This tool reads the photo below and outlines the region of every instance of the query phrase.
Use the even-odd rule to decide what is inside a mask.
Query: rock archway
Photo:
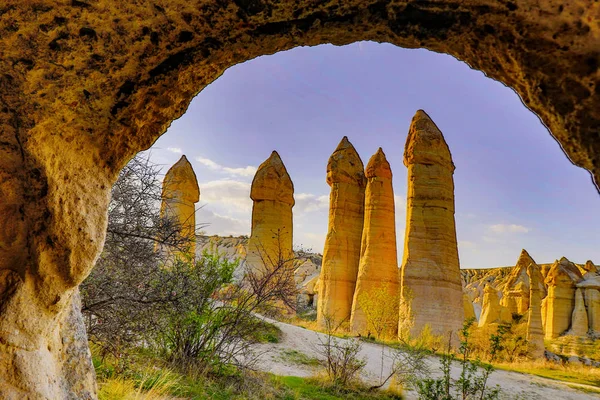
[[[147,1],[51,0],[27,1],[9,0],[0,5],[0,348],[0,398],[94,398],[93,382],[86,378],[88,370],[72,359],[83,351],[68,344],[79,333],[65,331],[78,284],[87,276],[103,244],[109,190],[119,171],[136,152],[149,147],[186,108],[193,97],[231,65],[300,45],[347,44],[361,39],[388,42],[408,48],[422,47],[453,55],[518,91],[525,104],[540,116],[573,162],[586,169],[600,182],[600,3],[593,0],[570,2],[531,0],[481,0],[377,1],[373,0],[321,1],[224,0],[202,1],[165,0]]]

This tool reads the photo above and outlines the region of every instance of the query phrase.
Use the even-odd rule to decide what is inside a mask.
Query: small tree
[[[358,375],[366,365],[366,360],[358,356],[361,350],[362,346],[359,340],[355,338],[347,339],[336,338],[333,334],[339,329],[344,320],[336,324],[331,316],[324,316],[325,330],[325,336],[318,336],[320,342],[316,349],[317,352],[321,357],[329,379],[333,386],[344,387],[356,379]]]

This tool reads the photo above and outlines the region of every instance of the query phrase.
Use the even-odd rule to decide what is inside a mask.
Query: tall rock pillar
[[[418,334],[427,323],[436,334],[445,334],[450,331],[455,333],[462,327],[464,316],[461,280],[454,215],[454,192],[453,173],[455,169],[450,152],[442,133],[424,111],[420,110],[413,116],[405,148],[404,163],[408,168],[407,214],[404,249],[401,273],[401,296],[411,302],[414,319],[413,334]]]
[[[383,330],[383,335],[391,335],[395,334],[398,318],[397,306],[399,289],[395,221],[395,210],[391,168],[381,148],[369,160],[366,170],[367,185],[365,195],[364,225],[363,229],[360,261],[352,308],[350,326],[352,333],[368,334],[375,334],[382,324],[386,325]],[[371,326],[374,320],[379,320],[378,326]]]
[[[247,249],[246,265],[248,269],[256,271],[265,267],[272,268],[279,262],[293,259],[293,221],[292,208],[295,203],[293,195],[294,189],[292,181],[278,153],[274,150],[269,158],[260,165],[253,179],[250,196],[253,201],[251,236],[249,240]]]
[[[589,328],[589,324],[587,310],[584,303],[583,292],[581,288],[577,288],[575,294],[575,298],[574,307],[572,315],[571,333],[576,336],[586,336],[588,332]]]
[[[564,257],[559,261],[555,261],[547,275],[545,282],[548,287],[548,293],[545,306],[545,339],[551,339],[556,338],[568,330],[571,325],[572,315],[575,304],[575,300],[576,284],[580,282],[583,278],[577,266]]]
[[[317,312],[317,319],[319,327],[324,328],[328,319],[335,326],[350,318],[360,258],[361,242],[364,218],[364,201],[366,181],[364,173],[364,166],[358,154],[348,139],[344,137],[330,158],[327,167],[327,182],[331,188],[330,198],[328,231],[325,243],[321,273]]]
[[[163,181],[162,193],[161,216],[167,218],[173,219],[181,227],[181,235],[190,241],[184,245],[188,248],[184,251],[194,257],[196,248],[195,231],[196,226],[195,217],[196,204],[199,200],[200,194],[196,176],[192,167],[184,154],[178,162],[173,165],[167,172]]]
[[[542,291],[540,287],[544,287],[541,278],[541,274],[540,267],[534,263],[530,263],[526,270],[529,280],[529,305],[527,327],[527,340],[531,348],[530,353],[533,358],[539,359],[544,357],[544,332],[542,322],[541,304],[542,296]]]

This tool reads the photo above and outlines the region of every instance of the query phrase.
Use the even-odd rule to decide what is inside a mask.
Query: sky
[[[163,166],[163,173],[185,153],[198,177],[201,195],[196,221],[208,235],[249,235],[251,227],[250,184],[258,165],[277,149],[295,185],[294,244],[322,254],[327,228],[330,189],[325,180],[327,160],[343,136],[348,136],[365,164],[381,146],[392,168],[395,197],[398,258],[401,263],[405,227],[407,171],[402,161],[404,146],[412,117],[419,108],[425,110],[443,133],[451,151],[456,170],[454,174],[457,234],[461,269],[514,265],[523,247],[539,263],[549,263],[563,256],[579,264],[590,259],[600,264],[600,198],[587,171],[572,165],[537,116],[525,107],[515,92],[448,55],[369,42],[360,42],[345,46],[301,47],[248,61],[230,68],[192,101],[186,113],[172,125],[150,150],[152,160]]]

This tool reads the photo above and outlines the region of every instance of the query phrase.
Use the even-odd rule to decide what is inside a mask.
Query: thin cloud
[[[301,214],[320,211],[328,209],[329,205],[329,195],[324,195],[318,196],[314,194],[306,193],[299,193],[294,195],[295,200],[294,213]]]
[[[182,150],[181,148],[173,147],[168,147],[167,150],[173,153],[182,154]]]
[[[494,224],[496,225],[491,225],[489,228],[492,232],[497,234],[512,233],[527,233],[531,230],[530,229],[522,225],[512,224]]]
[[[252,177],[257,172],[257,168],[253,166],[239,167],[237,168],[227,167],[219,164],[214,161],[204,157],[196,157],[196,161],[208,168],[215,171],[232,175],[247,177]]]
[[[252,201],[250,198],[250,185],[249,183],[232,180],[215,180],[200,185],[201,201],[206,202],[209,207],[217,206],[221,209],[226,209],[232,212],[238,213],[243,212],[250,213],[252,209]]]

